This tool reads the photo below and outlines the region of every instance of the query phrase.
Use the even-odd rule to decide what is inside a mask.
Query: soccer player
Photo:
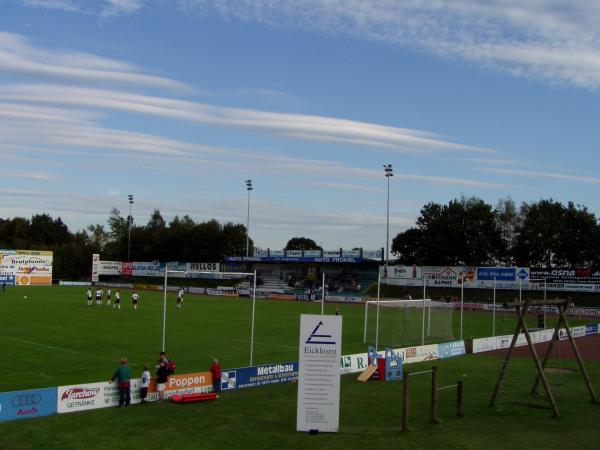
[[[120,292],[118,289],[115,294],[115,300],[113,305],[113,309],[118,308],[119,310],[121,309],[120,304]]]
[[[134,310],[138,310],[137,309],[139,298],[139,296],[136,291],[132,295],[132,301],[134,309]]]
[[[92,306],[92,292],[90,287],[87,292],[87,304],[88,306]]]
[[[102,304],[102,300],[103,292],[101,288],[98,288],[96,291],[96,303],[97,305],[101,305]]]
[[[183,301],[184,293],[184,289],[182,288],[181,287],[178,291],[176,304],[177,308],[181,308]]]
[[[107,306],[110,306],[111,302],[111,292],[110,288],[107,288]]]

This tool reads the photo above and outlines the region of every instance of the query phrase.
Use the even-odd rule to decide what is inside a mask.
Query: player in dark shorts
[[[178,291],[176,303],[177,308],[181,308],[183,301],[184,291],[181,287]]]
[[[132,301],[134,309],[137,310],[137,307],[139,299],[139,296],[135,291],[132,295]]]

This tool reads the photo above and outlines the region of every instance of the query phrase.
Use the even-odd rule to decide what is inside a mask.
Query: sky
[[[195,220],[247,223],[248,200],[245,179],[254,182],[250,198],[250,235],[257,247],[281,249],[292,236],[309,237],[326,249],[363,247],[372,250],[386,246],[387,189],[389,180],[390,238],[414,225],[421,208],[429,202],[445,203],[461,196],[476,196],[493,205],[509,196],[518,204],[548,199],[583,205],[600,217],[600,31],[600,1],[510,0],[497,1],[447,0],[212,0],[0,0],[0,218],[46,213],[61,218],[74,232],[92,224],[104,224],[113,206],[128,215],[128,193],[134,196],[132,215],[137,225],[145,224],[156,207],[167,220],[187,214]],[[394,177],[385,179],[383,164],[393,165]]]

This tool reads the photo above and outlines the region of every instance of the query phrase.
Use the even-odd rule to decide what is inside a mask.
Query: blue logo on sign
[[[332,335],[326,334],[316,334],[319,328],[323,326],[323,322],[319,321],[318,325],[314,329],[309,337],[306,341],[306,344],[321,344],[334,345],[337,343],[333,339]]]
[[[521,269],[517,274],[518,277],[522,280],[526,279],[528,276],[528,274],[526,270],[522,268]]]
[[[48,388],[46,389],[40,389],[0,393],[0,422],[21,419],[39,417],[57,413],[57,388]]]

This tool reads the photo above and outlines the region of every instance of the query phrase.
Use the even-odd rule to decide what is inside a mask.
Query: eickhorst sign
[[[306,431],[317,430],[323,432],[337,432],[339,428],[340,370],[340,365],[342,330],[342,316],[310,315],[301,315],[300,329],[297,416],[297,431]]]

